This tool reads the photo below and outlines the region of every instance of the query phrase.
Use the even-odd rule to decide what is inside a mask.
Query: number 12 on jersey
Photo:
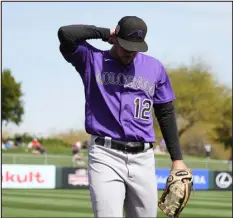
[[[147,99],[142,100],[141,98],[136,98],[134,101],[135,107],[135,111],[134,118],[138,119],[149,120],[150,118],[150,114],[152,107],[153,104],[151,100]]]

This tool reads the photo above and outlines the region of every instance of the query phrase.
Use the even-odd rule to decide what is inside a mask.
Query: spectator
[[[88,149],[89,145],[89,144],[88,140],[85,140],[82,145],[83,150],[84,149]]]
[[[230,157],[228,160],[229,165],[232,165],[232,153]]]
[[[165,153],[167,152],[162,151],[160,147],[160,145],[156,145],[154,149],[154,154],[163,155],[167,154]]]
[[[209,159],[211,155],[211,144],[205,144],[204,146],[206,154],[206,158]]]
[[[41,153],[39,154],[44,154],[45,152],[45,150],[40,143],[37,138],[34,138],[30,144],[30,147],[33,149],[34,147],[35,150],[32,150],[32,153],[36,154]]]
[[[81,143],[77,140],[72,147],[72,154],[73,154],[72,158],[72,162],[74,167],[77,166],[81,166],[85,165],[85,163],[82,158],[81,149]]]
[[[72,149],[72,154],[74,155],[80,152],[81,148],[81,143],[78,141],[76,141],[73,146]]]
[[[160,142],[160,147],[161,151],[166,151],[166,144],[164,139],[163,138]]]
[[[6,151],[8,149],[15,148],[14,143],[14,142],[10,137],[7,141],[6,139],[5,147]]]
[[[17,147],[21,146],[22,142],[22,137],[20,136],[16,136],[15,139],[15,144]]]
[[[7,150],[4,142],[2,140],[2,150]]]

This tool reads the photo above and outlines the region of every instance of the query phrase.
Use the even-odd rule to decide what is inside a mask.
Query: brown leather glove
[[[193,178],[192,173],[190,169],[186,169],[188,170],[171,170],[170,173],[169,177],[167,179],[166,186],[158,202],[158,206],[164,213],[166,216],[177,218],[180,214],[186,205],[189,199],[193,186]]]

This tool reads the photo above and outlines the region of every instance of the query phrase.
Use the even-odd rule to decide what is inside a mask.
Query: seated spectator
[[[45,150],[37,139],[38,138],[34,138],[30,144],[29,142],[28,148],[34,149],[36,150],[32,150],[32,153],[35,154],[44,154],[46,151]]]
[[[4,142],[2,140],[2,150],[7,150]]]
[[[228,158],[228,162],[231,166],[232,162],[232,153],[229,159]]]
[[[73,154],[72,158],[72,162],[74,167],[77,166],[81,166],[85,165],[85,163],[82,158],[83,154],[82,156],[81,149],[81,143],[78,141],[76,141],[72,147],[72,154]]]
[[[154,154],[163,155],[164,155],[166,154],[167,153],[161,150],[159,145],[156,145],[154,149]]]
[[[6,151],[8,149],[15,148],[15,146],[14,142],[10,137],[7,141],[6,139],[5,147]]]
[[[85,140],[82,145],[83,150],[84,149],[88,149],[89,145],[88,140]]]
[[[161,151],[166,151],[166,144],[164,139],[163,138],[160,142],[160,147]]]
[[[81,143],[78,141],[76,141],[73,146],[72,149],[72,154],[74,155],[80,152],[81,148]]]
[[[211,156],[211,144],[205,144],[204,146],[206,154],[206,158],[209,159]]]
[[[15,144],[17,147],[21,146],[22,142],[22,137],[20,136],[16,136],[15,139]]]

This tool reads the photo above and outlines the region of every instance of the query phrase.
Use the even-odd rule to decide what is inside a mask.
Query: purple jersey
[[[120,140],[125,141],[155,142],[155,135],[153,125],[153,119],[152,112],[153,104],[165,103],[174,100],[175,96],[169,79],[164,66],[156,59],[139,52],[132,63],[126,66],[122,65],[110,55],[109,51],[103,51],[96,48],[86,42],[82,42],[78,47],[74,53],[68,55],[64,55],[65,59],[73,65],[79,73],[85,87],[85,96],[86,100],[85,109],[85,126],[87,133],[94,135],[107,136]]]

